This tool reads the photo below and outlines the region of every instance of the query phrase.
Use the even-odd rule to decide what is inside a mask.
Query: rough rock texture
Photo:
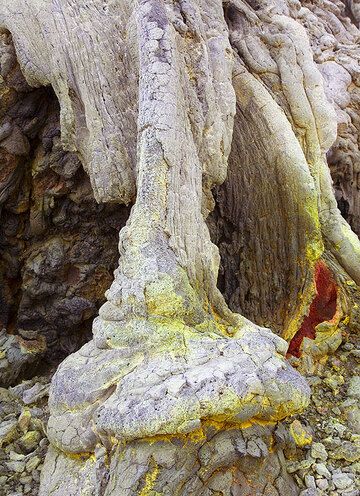
[[[288,432],[283,424],[277,433],[278,442],[284,447],[284,453],[287,460],[287,469],[295,478],[297,486],[304,491],[314,490],[317,495],[327,494],[332,495],[358,495],[360,491],[360,411],[356,385],[359,379],[360,344],[359,335],[344,335],[345,342],[334,355],[327,359],[323,357],[307,374],[307,378],[312,388],[312,396],[310,405],[306,412],[296,420],[291,423]],[[304,430],[311,435],[305,442],[301,436]]]
[[[26,494],[30,496],[37,496],[39,490],[40,474],[49,443],[46,437],[46,427],[48,415],[47,399],[50,385],[47,381],[47,377],[36,377],[8,389],[0,388],[0,495],[5,496],[17,494]]]
[[[276,454],[268,454],[271,447],[271,437],[265,428],[253,428],[243,432],[229,428],[223,432],[216,432],[216,428],[209,428],[202,438],[191,441],[175,437],[170,440],[159,440],[152,443],[141,441],[130,443],[124,448],[120,447],[114,449],[108,456],[104,450],[97,451],[93,457],[70,463],[62,454],[50,450],[44,466],[44,473],[55,473],[50,490],[50,494],[58,495],[63,494],[61,487],[66,484],[68,495],[86,494],[90,483],[97,487],[98,494],[110,495],[114,494],[133,495],[162,494],[168,496],[176,494],[198,495],[219,494],[235,495],[256,494],[280,494],[297,495],[297,489],[291,477],[286,473],[284,459]],[[61,474],[67,474],[64,482],[56,478]],[[267,456],[266,466],[262,459]]]
[[[96,201],[133,205],[127,224],[120,230],[120,260],[104,304],[93,324],[93,340],[63,361],[53,378],[49,401],[48,437],[51,443],[42,477],[40,495],[191,494],[298,494],[298,489],[284,470],[281,442],[276,442],[275,423],[306,408],[310,395],[306,383],[285,358],[287,342],[261,326],[267,325],[290,342],[291,362],[305,373],[341,343],[341,331],[357,324],[360,242],[338,210],[325,154],[341,178],[335,157],[341,148],[348,158],[351,140],[357,141],[356,2],[278,0],[254,1],[188,0],[90,1],[64,0],[0,0],[0,26],[5,40],[11,35],[26,83],[44,94],[43,86],[51,86],[60,104],[61,160],[46,153],[46,139],[56,120],[56,111],[45,111],[33,149],[24,129],[5,123],[5,148],[10,135],[15,144],[22,141],[24,151],[6,150],[14,171],[23,171],[26,160],[17,158],[33,154],[30,167],[35,185],[29,223],[41,237],[40,257],[34,250],[24,264],[20,305],[31,306],[24,337],[32,339],[31,318],[60,322],[63,314],[72,327],[82,327],[96,308],[100,286],[87,299],[81,294],[92,286],[91,276],[77,266],[94,257],[94,272],[102,263],[107,274],[112,262],[111,239],[106,225],[115,211],[125,220],[125,209],[83,205],[85,176],[76,181],[80,165],[70,152],[75,152],[88,173]],[[80,223],[69,216],[69,223],[55,227],[56,234],[44,239],[44,214],[39,213],[36,179],[54,163],[56,176],[55,194],[67,187],[78,192]],[[343,491],[353,486],[351,478],[336,472],[332,479],[333,487]],[[48,298],[41,313],[27,293],[35,296],[45,277],[45,286],[38,298]],[[307,473],[305,496],[322,490]],[[77,241],[65,238],[74,222],[79,233]],[[51,327],[44,334],[61,342],[61,333]],[[59,215],[47,214],[53,224],[66,216],[61,206]],[[80,258],[83,241],[95,251]],[[359,149],[354,145],[351,162],[354,172]],[[330,47],[344,50],[334,62]],[[353,186],[346,184],[347,198],[354,197]],[[20,340],[7,336],[12,350]],[[348,76],[344,79],[340,70],[348,64]],[[14,185],[18,176],[14,173],[6,184]],[[79,275],[84,273],[84,286],[77,284]],[[334,39],[326,41],[326,34],[332,30]],[[52,135],[51,149],[57,148]]]
[[[336,197],[341,211],[356,233],[360,234],[359,176],[360,168],[360,65],[359,44],[360,40],[359,23],[356,18],[359,12],[359,2],[347,2],[348,10],[342,1],[336,2],[303,2],[305,8],[300,20],[308,31],[314,59],[323,77],[326,95],[333,104],[336,112],[338,127],[338,134],[335,142],[328,153],[328,161],[333,178]],[[351,11],[354,17],[348,17]]]
[[[187,336],[185,327],[163,346],[144,351],[133,347],[126,349],[100,350],[91,342],[83,347],[78,353],[65,360],[53,379],[53,388],[49,403],[52,415],[49,422],[48,434],[54,445],[63,451],[75,453],[92,452],[99,442],[114,438],[124,441],[160,435],[187,434],[201,429],[202,421],[232,422],[239,425],[250,422],[272,422],[303,409],[307,403],[308,393],[307,384],[281,359],[286,348],[283,341],[265,330],[256,332],[248,328],[238,340],[214,337]],[[90,373],[96,369],[96,379],[88,380]]]
[[[209,222],[214,241],[219,245],[222,259],[220,281],[225,297],[231,308],[261,325],[267,325],[291,337],[299,325],[314,295],[312,273],[322,241],[352,278],[358,281],[358,242],[341,218],[333,196],[329,171],[325,161],[325,154],[329,148],[330,165],[344,128],[339,121],[340,109],[336,101],[343,98],[346,111],[356,121],[358,113],[358,47],[359,31],[345,18],[341,24],[342,2],[312,2],[258,2],[257,7],[231,1],[225,13],[237,61],[234,80],[237,102],[232,151],[229,160],[228,180],[216,190],[217,206]],[[329,39],[340,61],[349,68],[352,93],[346,95],[341,80],[341,67],[334,62],[335,77],[325,78],[326,65],[319,62],[332,58]],[[358,135],[348,116],[346,160],[358,163],[360,155],[358,147],[349,153],[352,141],[358,146]],[[340,32],[348,32],[348,44],[340,46],[335,37]],[[334,166],[333,174],[336,185],[340,172],[340,167]],[[347,179],[342,182],[342,188],[353,188],[352,182]],[[314,216],[316,202],[319,206],[319,217]],[[332,20],[334,35],[328,25]],[[339,20],[332,12],[338,10]],[[337,128],[338,137],[333,146]]]
[[[60,141],[59,110],[57,99],[49,89],[34,89],[28,86],[19,68],[10,36],[4,33],[1,37],[1,133],[0,150],[1,157],[0,200],[0,243],[1,247],[0,264],[0,322],[1,330],[0,382],[2,386],[13,383],[22,372],[31,373],[30,363],[34,365],[45,356],[47,361],[59,361],[89,339],[92,321],[104,299],[104,293],[111,283],[118,258],[117,241],[118,232],[128,219],[127,207],[96,204],[89,181],[77,157],[72,153],[64,151]]]

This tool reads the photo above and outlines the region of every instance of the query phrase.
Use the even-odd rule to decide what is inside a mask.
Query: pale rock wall
[[[354,279],[358,281],[358,242],[341,218],[332,191],[331,180],[325,158],[327,153],[339,206],[356,233],[357,223],[356,205],[358,201],[356,168],[360,158],[357,125],[359,111],[358,106],[359,31],[345,16],[345,7],[342,2],[273,2],[273,9],[265,2],[229,2],[226,12],[231,41],[239,62],[235,73],[234,86],[238,96],[232,149],[227,180],[216,190],[217,206],[208,222],[214,240],[219,246],[221,255],[220,284],[224,295],[231,308],[262,325],[266,325],[290,336],[299,323],[313,295],[310,267],[315,263],[323,244]],[[346,213],[342,207],[345,195],[353,206]]]
[[[215,449],[223,450],[219,438],[241,437],[252,424],[272,424],[306,407],[310,389],[285,359],[287,343],[269,331],[230,311],[216,285],[220,258],[205,221],[214,204],[210,190],[224,181],[233,140],[229,179],[234,183],[224,196],[229,220],[238,230],[240,221],[247,222],[256,244],[244,242],[242,267],[255,295],[249,311],[264,298],[270,302],[259,305],[265,318],[275,309],[274,328],[290,339],[296,332],[315,294],[313,272],[325,246],[355,282],[359,282],[360,243],[337,209],[325,156],[336,137],[336,113],[325,95],[323,79],[314,62],[306,29],[298,22],[302,13],[300,1],[245,2],[140,0],[132,3],[64,0],[15,0],[11,4],[0,2],[0,25],[11,32],[22,69],[30,86],[52,85],[59,101],[62,142],[66,149],[77,153],[89,175],[96,200],[134,204],[127,225],[120,231],[120,259],[116,275],[93,327],[94,339],[64,361],[53,378],[49,404],[51,415],[47,429],[52,446],[46,461],[40,495],[82,494],[149,494],[158,490],[165,494],[236,494],[248,485],[242,455],[226,448],[216,470],[226,467],[215,481],[203,474],[202,460],[192,476],[200,436],[203,451],[212,450],[207,427],[216,428]],[[250,175],[261,175],[264,167],[267,174],[263,197],[254,198],[254,189],[248,183]],[[272,478],[266,488],[261,469],[254,478],[261,494],[282,494]],[[107,480],[104,457],[105,450],[112,459],[112,475]],[[183,441],[190,446],[175,456],[171,444]],[[249,200],[247,221],[236,207]],[[257,445],[270,434],[260,430],[255,435]],[[264,266],[269,275],[265,282],[256,280]],[[286,476],[279,479],[292,491],[297,491]],[[240,284],[239,297],[242,306],[247,302]],[[273,206],[268,226],[266,216],[268,207]],[[173,486],[166,488],[162,481],[166,478]],[[279,289],[278,300],[271,295]],[[274,250],[280,258],[271,258]]]

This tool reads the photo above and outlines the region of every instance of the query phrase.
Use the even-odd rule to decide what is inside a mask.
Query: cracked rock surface
[[[94,451],[97,444],[105,437],[126,441],[162,435],[189,434],[200,429],[202,421],[216,421],[242,424],[250,421],[269,422],[279,420],[305,407],[309,394],[307,385],[283,359],[284,342],[269,332],[246,331],[240,339],[206,339],[199,336],[186,340],[184,345],[159,353],[134,353],[129,350],[97,350],[92,342],[64,361],[53,379],[52,393],[49,403],[52,415],[49,422],[48,434],[54,445],[63,451],[77,453]],[[96,379],[90,382],[87,377],[96,370]]]
[[[353,475],[317,466],[323,474],[315,479],[313,469],[296,477],[287,473],[283,450],[289,457],[311,443],[311,427],[296,420],[288,433],[277,423],[306,409],[311,392],[305,380],[291,363],[307,374],[341,343],[341,333],[356,323],[356,293],[360,278],[360,241],[344,218],[356,229],[355,187],[343,178],[355,174],[359,151],[357,141],[357,2],[278,0],[183,0],[89,1],[67,0],[0,0],[2,103],[0,135],[3,160],[0,197],[5,213],[5,243],[10,246],[4,265],[5,330],[2,334],[5,386],[64,339],[59,329],[78,329],[80,334],[68,351],[73,351],[86,341],[86,328],[103,303],[92,325],[93,339],[63,361],[51,380],[47,434],[51,446],[46,455],[39,494],[43,496],[188,495],[295,495],[304,490],[303,496],[330,491],[356,491]],[[328,456],[325,444],[316,439],[308,458],[320,465]],[[46,386],[36,384],[21,397],[26,405],[48,394]],[[10,416],[1,427],[6,445],[12,442],[16,421]],[[335,311],[311,314],[315,302],[333,307]],[[118,234],[120,258],[112,279],[116,243],[113,233]],[[16,241],[19,237],[28,251],[24,261]],[[333,192],[328,158],[338,185]],[[286,360],[287,342],[292,343],[293,359]],[[351,216],[344,214],[344,201],[351,202]],[[357,385],[355,377],[348,388],[352,396]],[[11,463],[24,460],[10,451]],[[25,168],[29,171],[27,182],[22,180]],[[26,226],[24,236],[16,221]],[[5,481],[16,492],[16,483]],[[133,204],[129,217],[125,206]]]

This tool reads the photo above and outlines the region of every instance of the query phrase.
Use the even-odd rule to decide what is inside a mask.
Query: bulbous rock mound
[[[54,377],[50,405],[52,414],[48,427],[49,438],[60,450],[71,453],[93,452],[105,437],[111,445],[111,438],[128,441],[161,435],[185,435],[201,429],[203,422],[210,421],[242,425],[248,422],[275,422],[303,409],[307,405],[309,392],[306,382],[283,359],[287,346],[285,342],[267,330],[244,329],[239,337],[230,338],[196,335],[185,337],[179,333],[165,350],[134,353],[131,348],[104,350],[97,349],[92,342],[64,361]]]
[[[288,343],[265,327],[257,326],[229,308],[217,286],[220,258],[218,248],[212,243],[206,219],[214,207],[213,191],[226,180],[223,217],[255,234],[247,245],[233,244],[245,260],[238,272],[247,283],[246,296],[240,280],[236,296],[248,313],[274,325],[289,342],[296,336],[297,353],[303,344],[297,333],[319,290],[314,276],[321,263],[339,272],[334,301],[334,313],[326,324],[332,337],[347,311],[347,294],[340,288],[345,277],[360,284],[360,242],[338,211],[325,155],[337,136],[336,112],[326,97],[323,79],[314,61],[306,28],[311,20],[310,10],[296,0],[241,1],[195,0],[80,1],[76,0],[1,0],[0,5],[0,27],[11,34],[22,70],[30,86],[52,86],[59,101],[63,148],[77,153],[89,177],[98,202],[133,203],[129,220],[120,233],[118,270],[93,327],[93,340],[62,362],[52,381],[48,433],[51,445],[42,474],[40,496],[83,495],[138,495],[285,494],[298,494],[292,479],[283,472],[280,450],[273,446],[272,430],[277,422],[306,408],[311,393],[304,379],[285,360]],[[266,182],[263,196],[254,194],[251,177]],[[250,200],[253,208],[246,216],[241,210]],[[321,350],[314,328],[314,352]],[[268,471],[260,462],[267,456]]]
[[[277,421],[302,410],[307,406],[310,392],[306,382],[284,359],[287,343],[266,329],[245,326],[236,336],[229,338],[181,329],[160,347],[146,351],[125,346],[112,349],[98,349],[92,341],[62,363],[53,379],[49,403],[51,414],[48,425],[48,436],[54,449],[49,451],[43,471],[43,482],[40,494],[65,494],[82,494],[79,490],[90,486],[88,494],[139,494],[143,494],[154,470],[154,478],[150,488],[164,494],[187,494],[191,487],[195,494],[207,494],[206,477],[201,477],[201,470],[207,472],[206,465],[196,473],[177,471],[176,457],[193,464],[209,442],[216,444],[216,437],[223,431],[228,445],[220,463],[226,471],[229,463],[236,467],[249,453],[234,452],[229,448],[242,439],[242,428],[246,429],[247,435],[265,446],[265,457],[270,447],[271,429],[263,427],[258,430],[251,425],[275,425]],[[143,468],[131,478],[121,476],[128,463],[134,464],[138,457],[142,460]],[[233,486],[240,488],[231,477],[227,482],[229,489]],[[108,464],[106,464],[101,446],[108,450]],[[176,483],[173,487],[169,480],[174,472]],[[152,466],[152,460],[156,460],[156,470]],[[96,492],[102,484],[104,492]],[[124,453],[131,451],[130,460]],[[99,472],[98,468],[102,463],[104,468]]]

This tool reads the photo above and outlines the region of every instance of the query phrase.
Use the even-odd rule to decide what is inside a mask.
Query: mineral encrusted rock
[[[82,1],[74,0],[0,0],[0,25],[7,55],[12,41],[28,88],[51,87],[60,105],[61,147],[77,156],[88,175],[97,202],[133,205],[127,224],[120,231],[118,268],[93,327],[93,339],[61,364],[51,383],[47,432],[51,444],[42,473],[41,496],[81,495],[298,494],[298,487],[286,472],[280,443],[273,447],[276,423],[303,410],[309,402],[309,387],[285,357],[289,343],[294,365],[315,372],[318,359],[340,346],[342,329],[357,322],[357,286],[360,282],[360,242],[337,207],[326,156],[335,157],[340,151],[349,157],[340,140],[356,139],[357,116],[356,84],[359,31],[345,15],[345,6],[355,20],[358,14],[355,3],[285,0],[248,1],[194,0]],[[6,158],[15,168],[2,191],[4,196],[24,166],[20,158],[32,149],[25,131],[5,115],[1,128]],[[72,315],[79,309],[81,323],[89,301],[73,296],[64,308]],[[48,239],[54,259],[70,256],[61,243]],[[341,474],[332,477],[334,488],[347,489],[353,482]],[[67,273],[71,290],[77,274],[74,258]],[[306,474],[306,492],[317,491],[314,475]],[[47,263],[35,258],[33,272],[47,270]],[[342,57],[331,59],[337,43],[344,44]],[[48,115],[46,111],[39,129],[42,144]],[[220,246],[222,279],[217,287],[220,255],[213,241]],[[72,154],[68,171],[80,166]],[[332,20],[334,37],[325,38]],[[349,218],[356,229],[356,207]],[[346,183],[346,202],[354,192]],[[2,61],[2,66],[11,65],[11,54]],[[353,158],[357,161],[359,148],[353,145]],[[338,94],[347,87],[342,101]],[[350,34],[342,39],[342,29]]]

